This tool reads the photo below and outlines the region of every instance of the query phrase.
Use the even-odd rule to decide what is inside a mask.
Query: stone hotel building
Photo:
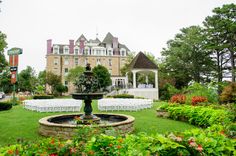
[[[74,92],[75,88],[74,89],[73,83],[67,81],[65,78],[68,73],[70,69],[74,68],[77,66],[84,66],[88,63],[90,63],[92,68],[99,64],[105,66],[111,74],[112,81],[112,85],[116,85],[117,86],[122,85],[124,86],[127,82],[126,77],[122,77],[120,70],[126,62],[127,58],[127,54],[129,53],[129,49],[123,44],[119,43],[118,38],[113,36],[111,33],[107,33],[107,34],[103,40],[104,41],[100,41],[97,37],[95,40],[89,39],[89,40],[82,34],[76,41],[72,40],[69,40],[69,44],[53,44],[51,39],[47,40],[47,44],[46,67],[46,72],[50,71],[56,74],[61,76],[62,83],[68,87],[68,92],[70,93]]]

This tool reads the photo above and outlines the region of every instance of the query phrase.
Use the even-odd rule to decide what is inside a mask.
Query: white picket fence
[[[151,108],[153,104],[153,100],[149,99],[129,99],[123,98],[125,99],[119,98],[115,99],[111,98],[106,98],[108,99],[104,99],[98,100],[98,109],[101,111],[137,111],[139,110]]]
[[[75,112],[80,111],[80,110],[82,106],[82,100],[66,99],[44,99],[46,100],[41,99],[39,100],[25,100],[23,103],[25,109],[28,109],[33,111],[42,112]]]

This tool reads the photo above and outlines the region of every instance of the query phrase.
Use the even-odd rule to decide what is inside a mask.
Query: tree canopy
[[[111,79],[110,75],[111,76],[109,72],[106,67],[105,67],[101,65],[98,65],[92,69],[92,71],[97,78],[98,80],[99,86],[100,84],[101,89],[105,89],[107,86],[111,85]]]

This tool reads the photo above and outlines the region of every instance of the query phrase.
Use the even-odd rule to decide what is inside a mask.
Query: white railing
[[[43,100],[25,100],[23,103],[25,109],[27,109],[39,112],[71,112],[80,111],[80,110],[82,106],[82,100],[66,99],[50,99],[46,100],[47,99]]]
[[[98,109],[101,111],[136,111],[144,109],[151,108],[153,104],[153,100],[149,99],[124,99],[120,98],[114,99],[106,98],[108,99],[104,99],[98,100]]]

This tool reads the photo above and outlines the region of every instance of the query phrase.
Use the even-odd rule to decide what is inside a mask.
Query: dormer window
[[[64,46],[64,54],[69,54],[69,47],[68,46]]]
[[[74,54],[77,55],[79,54],[79,49],[80,48],[76,47],[74,49]]]
[[[84,52],[85,55],[90,55],[89,51],[90,51],[89,47],[85,47]]]
[[[113,51],[110,47],[108,50],[108,55],[111,56],[113,55]]]
[[[121,48],[120,51],[120,55],[122,56],[126,56],[126,50],[123,48]]]
[[[53,48],[53,52],[54,54],[58,54],[59,52],[59,46],[54,46]]]

